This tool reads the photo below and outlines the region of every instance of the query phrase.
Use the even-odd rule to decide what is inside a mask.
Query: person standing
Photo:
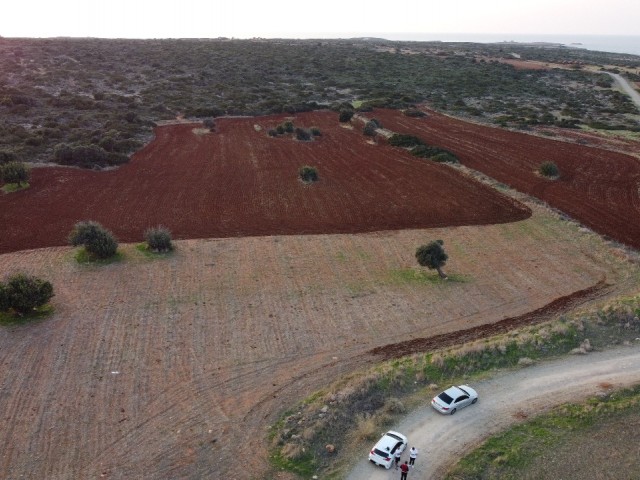
[[[395,468],[397,471],[400,462],[401,460],[402,451],[399,449],[398,449],[395,454]]]
[[[408,463],[406,460],[402,465],[400,469],[401,469],[401,480],[407,480],[407,477],[409,469]]]
[[[409,453],[409,465],[413,468],[418,454],[418,450],[414,447],[416,446],[412,446]]]

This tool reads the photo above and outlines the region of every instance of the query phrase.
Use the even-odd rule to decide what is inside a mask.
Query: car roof
[[[451,387],[444,391],[444,393],[446,393],[451,397],[454,399],[461,395],[465,394],[459,387],[455,386],[451,386]]]
[[[400,441],[407,444],[407,438],[402,434],[394,431],[390,431],[385,433],[376,444],[374,448],[384,451],[387,446],[391,449]]]

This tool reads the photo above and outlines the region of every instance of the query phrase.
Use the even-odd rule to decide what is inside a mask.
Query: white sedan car
[[[458,409],[465,407],[468,405],[476,403],[478,399],[478,394],[474,389],[466,385],[462,385],[460,386],[452,386],[432,399],[431,404],[434,409],[443,414],[453,415]]]
[[[393,431],[387,431],[374,446],[370,452],[368,457],[371,462],[389,469],[393,465],[394,457],[397,451],[403,452],[407,445],[408,441],[407,437],[400,433]]]

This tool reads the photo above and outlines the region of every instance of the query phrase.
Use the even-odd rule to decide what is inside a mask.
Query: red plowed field
[[[595,231],[636,248],[640,248],[640,160],[631,156],[607,150],[541,138],[530,135],[477,125],[434,113],[422,118],[408,118],[398,111],[379,110],[369,115],[381,120],[384,127],[399,133],[410,133],[422,138],[425,142],[452,150],[458,155],[462,163],[518,190],[532,195],[575,218]],[[554,161],[562,173],[558,180],[552,181],[541,177],[535,172],[543,161]]]
[[[177,125],[158,127],[154,141],[134,156],[130,163],[116,170],[99,172],[67,168],[43,168],[33,170],[30,189],[8,195],[0,195],[0,225],[8,226],[0,237],[0,253],[41,247],[65,245],[67,235],[78,220],[96,220],[111,230],[123,242],[141,241],[147,228],[161,224],[169,228],[175,238],[200,238],[282,234],[347,233],[414,228],[504,223],[525,219],[531,214],[528,209],[447,167],[419,160],[397,149],[369,144],[359,129],[340,128],[335,112],[315,112],[297,116],[294,120],[296,126],[321,128],[322,136],[311,142],[299,142],[292,137],[270,138],[265,132],[282,122],[284,117],[218,119],[216,133],[201,135],[194,133],[194,125]],[[298,169],[305,164],[317,167],[321,181],[306,186],[298,178]]]

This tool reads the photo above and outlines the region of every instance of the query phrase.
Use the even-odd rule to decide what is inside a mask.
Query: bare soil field
[[[0,224],[12,226],[0,238],[0,253],[32,248],[65,245],[67,236],[77,221],[94,219],[111,230],[120,241],[141,241],[146,228],[162,225],[170,229],[175,239],[284,234],[347,233],[414,228],[505,223],[524,219],[530,215],[528,209],[507,197],[444,166],[414,158],[405,151],[370,144],[360,130],[340,128],[336,113],[324,111],[298,115],[293,120],[296,127],[318,127],[323,134],[310,142],[297,141],[290,135],[277,138],[268,137],[267,131],[284,121],[285,116],[217,119],[216,133],[204,135],[196,129],[201,125],[169,125],[156,128],[157,138],[134,156],[130,163],[115,170],[98,172],[67,168],[42,168],[32,171],[31,188],[9,195],[0,195]],[[320,180],[311,186],[299,181],[298,171],[305,164],[318,168]]]
[[[408,118],[398,111],[386,110],[377,110],[369,115],[379,119],[385,127],[398,133],[410,133],[433,145],[446,148],[457,154],[462,164],[472,169],[477,170],[517,190],[531,195],[564,212],[595,231],[638,249],[640,245],[640,159],[613,151],[543,138],[462,121],[433,112],[422,118]],[[551,161],[557,164],[561,173],[559,180],[549,180],[537,174],[538,167],[545,161]]]
[[[270,236],[179,241],[174,255],[150,260],[131,245],[123,245],[124,260],[108,265],[78,265],[69,247],[29,250],[0,255],[0,272],[25,271],[53,282],[55,315],[33,323],[0,326],[0,408],[2,412],[0,479],[142,478],[278,478],[281,474],[269,472],[266,437],[269,426],[284,409],[347,373],[378,362],[386,344],[394,353],[403,344],[520,318],[583,290],[571,306],[637,288],[637,281],[628,264],[597,237],[531,203],[533,216],[527,220],[498,225],[406,230],[353,235]],[[452,278],[446,283],[409,274],[415,269],[414,248],[432,238],[443,238],[450,257],[446,270]]]

